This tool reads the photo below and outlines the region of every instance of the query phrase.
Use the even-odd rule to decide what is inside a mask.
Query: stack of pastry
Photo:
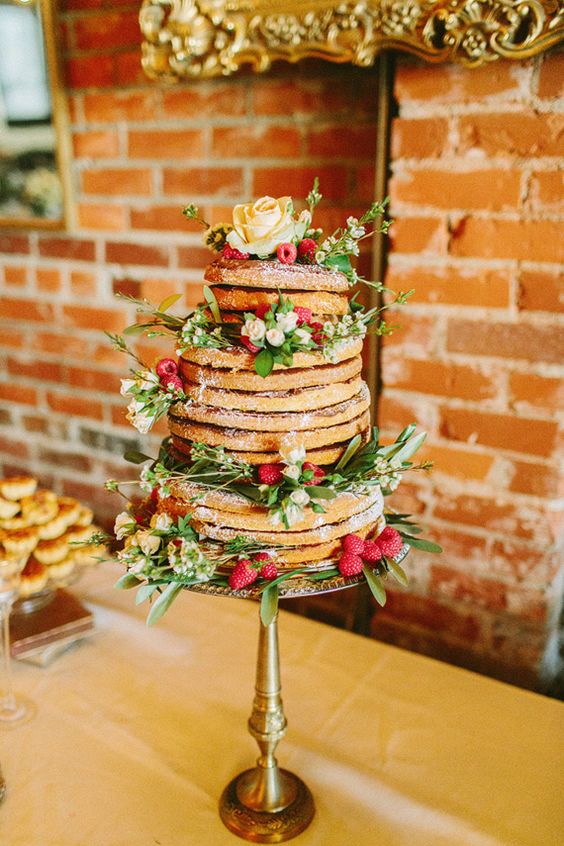
[[[66,580],[76,567],[94,562],[100,554],[99,548],[87,542],[96,531],[92,524],[94,512],[71,497],[58,496],[50,490],[38,489],[36,479],[28,476],[0,479],[0,553],[28,557],[21,576],[20,597],[25,598],[41,591],[49,583],[55,585]]]
[[[361,376],[362,341],[357,338],[344,341],[330,363],[321,351],[295,352],[291,368],[276,363],[270,374],[264,378],[255,372],[255,356],[239,345],[217,350],[195,346],[183,351],[178,369],[189,402],[178,402],[169,410],[168,421],[175,452],[189,457],[192,442],[224,447],[228,453],[253,465],[280,463],[280,452],[303,446],[308,461],[323,468],[338,460],[355,434],[367,439],[370,430],[369,391]],[[352,532],[363,537],[384,525],[382,517],[383,501],[379,488],[364,496],[344,492],[325,504],[325,514],[304,509],[302,520],[288,528],[273,521],[268,509],[233,493],[209,490],[187,482],[172,483],[169,496],[159,502],[159,509],[177,517],[190,512],[194,526],[204,536],[225,542],[241,534],[263,543],[283,546],[285,566],[325,564],[340,551],[340,539]],[[261,306],[278,302],[280,293],[297,307],[306,307],[321,324],[329,316],[347,313],[349,283],[345,275],[319,266],[220,258],[207,267],[205,276],[227,323]]]

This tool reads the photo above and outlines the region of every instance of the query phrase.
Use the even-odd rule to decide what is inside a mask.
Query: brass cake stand
[[[280,664],[278,638],[278,614],[265,626],[259,616],[259,631],[255,691],[248,729],[258,745],[260,753],[255,767],[238,774],[224,789],[219,802],[220,817],[230,831],[248,841],[260,843],[280,843],[294,838],[309,826],[315,813],[313,797],[308,787],[298,776],[279,766],[275,755],[276,748],[286,733],[287,725],[281,695]],[[279,598],[293,598],[330,592],[356,586],[364,577],[333,577],[319,582],[300,575],[279,585]],[[192,592],[257,600],[260,592],[252,587],[236,591],[226,587],[202,583],[189,588]],[[410,547],[405,546],[393,560],[398,563],[406,557]]]

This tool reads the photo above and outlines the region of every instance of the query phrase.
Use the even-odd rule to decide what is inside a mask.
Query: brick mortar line
[[[440,255],[433,253],[405,253],[391,249],[388,259],[390,266],[412,268],[430,268],[445,269],[451,266],[455,269],[475,268],[477,270],[506,270],[513,271],[517,270],[546,272],[550,275],[559,275],[555,268],[564,270],[564,264],[556,261],[552,262],[530,261],[517,259],[483,258],[470,256]]]

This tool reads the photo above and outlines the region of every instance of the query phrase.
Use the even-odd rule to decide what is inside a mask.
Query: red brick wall
[[[562,356],[558,357],[557,198],[557,118],[555,80],[559,55],[521,65],[498,63],[482,72],[400,61],[396,89],[400,112],[393,129],[392,234],[389,284],[418,290],[401,319],[404,329],[384,349],[381,418],[389,432],[413,418],[430,431],[428,454],[438,465],[433,477],[408,485],[398,502],[421,514],[446,548],[441,559],[413,555],[410,592],[394,592],[387,608],[375,618],[374,634],[467,663],[479,655],[482,668],[499,673],[499,667],[536,668],[554,627],[556,563],[550,555],[558,531],[556,445]],[[93,502],[101,519],[114,513],[118,503],[102,489],[104,479],[129,475],[120,457],[125,447],[140,443],[125,422],[118,382],[128,363],[109,348],[101,330],[119,331],[133,316],[131,308],[112,296],[118,290],[153,299],[184,290],[187,307],[197,302],[207,254],[196,231],[179,212],[188,201],[199,203],[207,219],[222,220],[236,200],[266,193],[305,196],[316,173],[327,201],[319,223],[333,229],[347,213],[361,211],[371,199],[377,111],[375,71],[319,63],[277,68],[271,75],[165,86],[145,80],[139,65],[138,3],[97,0],[67,0],[60,14],[71,121],[76,220],[69,231],[57,234],[18,230],[0,232],[0,310],[8,319],[0,327],[0,472],[31,470],[58,490]]]
[[[395,593],[386,609],[374,620],[374,633],[432,654],[445,649],[455,660],[511,678],[526,676],[525,668],[538,666],[548,645],[554,661],[561,593],[562,481],[561,463],[564,359],[564,296],[563,179],[564,119],[556,112],[557,80],[562,80],[563,54],[521,64],[501,63],[471,72],[449,66],[431,67],[403,60],[397,68],[395,92],[399,107],[393,127],[391,196],[394,224],[388,275],[389,286],[416,289],[408,310],[402,313],[403,330],[386,343],[382,360],[383,396],[380,406],[381,421],[389,431],[415,418],[431,433],[426,453],[437,465],[432,477],[398,493],[406,506],[419,511],[445,549],[443,556],[412,556],[410,593]]]

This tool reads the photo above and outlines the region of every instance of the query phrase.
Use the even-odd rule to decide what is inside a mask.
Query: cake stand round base
[[[280,843],[294,838],[307,828],[312,821],[315,811],[313,798],[309,789],[299,777],[284,769],[280,769],[279,774],[287,789],[287,794],[293,798],[286,806],[274,811],[266,811],[256,810],[241,801],[241,793],[246,793],[249,782],[253,780],[255,770],[248,770],[235,777],[226,787],[220,799],[219,808],[222,821],[231,832],[248,841],[260,843]]]

